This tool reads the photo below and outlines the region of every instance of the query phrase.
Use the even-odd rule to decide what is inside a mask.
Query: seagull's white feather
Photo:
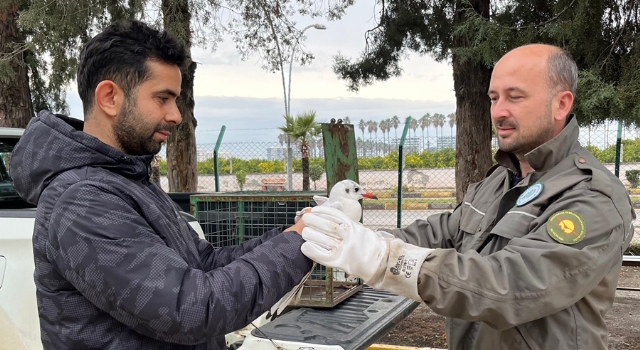
[[[315,195],[314,194],[313,199],[317,205],[322,205],[330,199],[327,197]]]

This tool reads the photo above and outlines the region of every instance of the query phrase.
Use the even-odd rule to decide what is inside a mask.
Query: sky
[[[379,121],[398,115],[402,122],[408,115],[419,118],[426,113],[441,113],[446,115],[455,112],[455,96],[450,62],[436,62],[428,56],[410,54],[401,62],[402,76],[361,88],[359,93],[348,91],[345,81],[340,80],[332,70],[333,58],[339,53],[352,58],[358,58],[365,46],[364,35],[365,31],[375,26],[374,12],[375,0],[361,0],[356,2],[339,21],[328,21],[322,18],[310,19],[301,18],[298,22],[299,29],[314,23],[325,24],[327,30],[308,29],[305,33],[305,49],[316,57],[311,63],[303,66],[294,63],[292,76],[291,111],[295,114],[315,109],[317,118],[321,122],[348,116],[355,125],[360,119]],[[243,61],[230,37],[225,37],[214,52],[195,47],[191,50],[193,58],[198,64],[195,77],[195,114],[198,124],[196,131],[197,144],[215,143],[222,125],[227,126],[223,142],[276,141],[280,131],[276,128],[284,124],[284,99],[280,72],[270,73],[261,68],[262,62],[257,53]],[[67,100],[72,116],[82,119],[82,107],[73,82],[67,93]],[[288,62],[284,69],[288,78]]]

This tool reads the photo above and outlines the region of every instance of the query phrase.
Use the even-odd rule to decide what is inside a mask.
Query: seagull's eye
[[[356,187],[354,190],[357,194],[358,190],[359,192],[359,188]]]

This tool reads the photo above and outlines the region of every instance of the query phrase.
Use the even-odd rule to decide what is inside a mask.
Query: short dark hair
[[[78,93],[83,103],[83,108],[85,115],[89,113],[94,103],[94,93],[97,86],[101,81],[110,80],[116,83],[124,92],[126,96],[130,96],[138,86],[149,78],[148,60],[153,60],[182,67],[186,59],[185,45],[179,40],[165,31],[159,31],[150,27],[142,22],[133,20],[115,22],[85,44],[80,54],[77,76]]]
[[[569,91],[576,97],[578,78],[578,68],[570,53],[563,49],[558,47],[555,49],[548,57],[548,62],[549,74],[548,78],[549,82],[549,86],[553,94],[562,91]]]

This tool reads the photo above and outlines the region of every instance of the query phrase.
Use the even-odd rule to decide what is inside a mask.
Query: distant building
[[[456,147],[456,137],[450,136],[445,136],[441,137],[437,137],[437,148],[438,150],[449,149],[455,149]]]
[[[266,149],[267,153],[267,159],[270,160],[282,160],[286,158],[286,147],[269,147]],[[292,157],[295,158],[301,158],[301,153],[298,147],[291,146],[292,152]]]

